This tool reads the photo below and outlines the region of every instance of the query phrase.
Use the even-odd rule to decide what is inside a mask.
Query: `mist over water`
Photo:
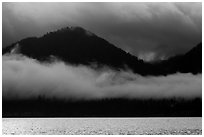
[[[103,69],[98,70],[85,66],[81,65],[75,66],[56,60],[51,63],[41,63],[34,59],[29,58],[22,55],[7,54],[3,56],[2,63],[2,73],[3,99],[23,99],[34,98],[40,96],[44,96],[48,98],[78,99],[89,99],[116,98],[131,98],[135,99],[140,98],[148,99],[150,98],[157,99],[168,98],[172,98],[176,97],[181,98],[190,99],[202,96],[202,74],[194,75],[190,73],[178,73],[166,76],[142,76],[134,73],[129,70],[119,71],[115,71],[105,66]]]

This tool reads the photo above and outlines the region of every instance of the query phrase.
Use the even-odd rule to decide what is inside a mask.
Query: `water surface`
[[[202,134],[202,117],[196,117],[190,118],[186,117],[184,118],[3,118],[2,128],[3,134],[83,134],[87,135],[92,134],[150,134]]]

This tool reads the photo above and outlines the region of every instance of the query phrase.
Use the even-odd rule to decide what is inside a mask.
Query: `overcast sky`
[[[163,58],[177,54],[185,53],[186,52],[197,44],[202,40],[202,3],[3,3],[3,13],[2,17],[3,27],[3,47],[4,47],[12,43],[27,37],[34,36],[41,36],[47,32],[52,31],[69,26],[80,26],[88,30],[105,39],[128,52],[145,59],[146,60],[150,60]]]

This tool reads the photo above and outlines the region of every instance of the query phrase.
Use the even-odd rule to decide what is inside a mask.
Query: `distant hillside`
[[[158,65],[163,68],[166,73],[174,73],[179,72],[184,73],[188,73],[190,72],[194,74],[201,73],[202,73],[202,43],[199,43],[199,44],[188,52],[186,54],[172,57],[165,61],[159,63]]]
[[[89,65],[92,64],[97,64],[98,67],[106,65],[116,70],[125,69],[130,69],[134,72],[143,75],[164,75],[171,74],[176,72],[189,73],[201,73],[202,67],[202,45],[201,43],[195,48],[190,51],[184,55],[182,55],[170,58],[169,60],[154,64],[147,63],[128,53],[118,48],[112,44],[107,41],[84,29],[80,27],[68,27],[62,29],[55,32],[51,32],[39,38],[35,37],[29,38],[24,39],[13,44],[3,49],[3,54],[10,52],[11,53],[20,53],[29,57],[34,58],[40,61],[49,61],[50,57],[54,56],[60,59],[65,62],[78,65],[79,64]]]

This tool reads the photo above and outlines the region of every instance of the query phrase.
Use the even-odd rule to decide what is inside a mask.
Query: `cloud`
[[[4,46],[26,37],[33,36],[40,36],[47,32],[52,31],[67,26],[81,26],[109,41],[119,47],[135,55],[154,53],[156,58],[154,59],[171,56],[177,54],[185,53],[202,40],[202,3],[197,2],[185,3],[183,3],[3,3],[3,12],[2,16],[3,26],[3,44]]]
[[[154,98],[152,99],[161,98],[172,98],[174,97],[190,99],[190,98],[201,97],[202,91],[202,78],[201,74],[197,75],[189,74],[182,74],[178,73],[173,75],[154,77],[156,76],[151,76],[145,77],[135,74],[130,71],[125,71],[117,72],[105,67],[99,70],[92,69],[88,67],[79,65],[80,66],[73,66],[62,62],[57,60],[50,64],[48,63],[41,63],[33,59],[20,55],[10,55],[8,54],[3,56],[2,65],[2,91],[3,99],[17,99],[34,98],[40,96],[44,96],[48,98],[52,98],[53,97],[57,98],[72,99],[90,99],[113,98]]]

